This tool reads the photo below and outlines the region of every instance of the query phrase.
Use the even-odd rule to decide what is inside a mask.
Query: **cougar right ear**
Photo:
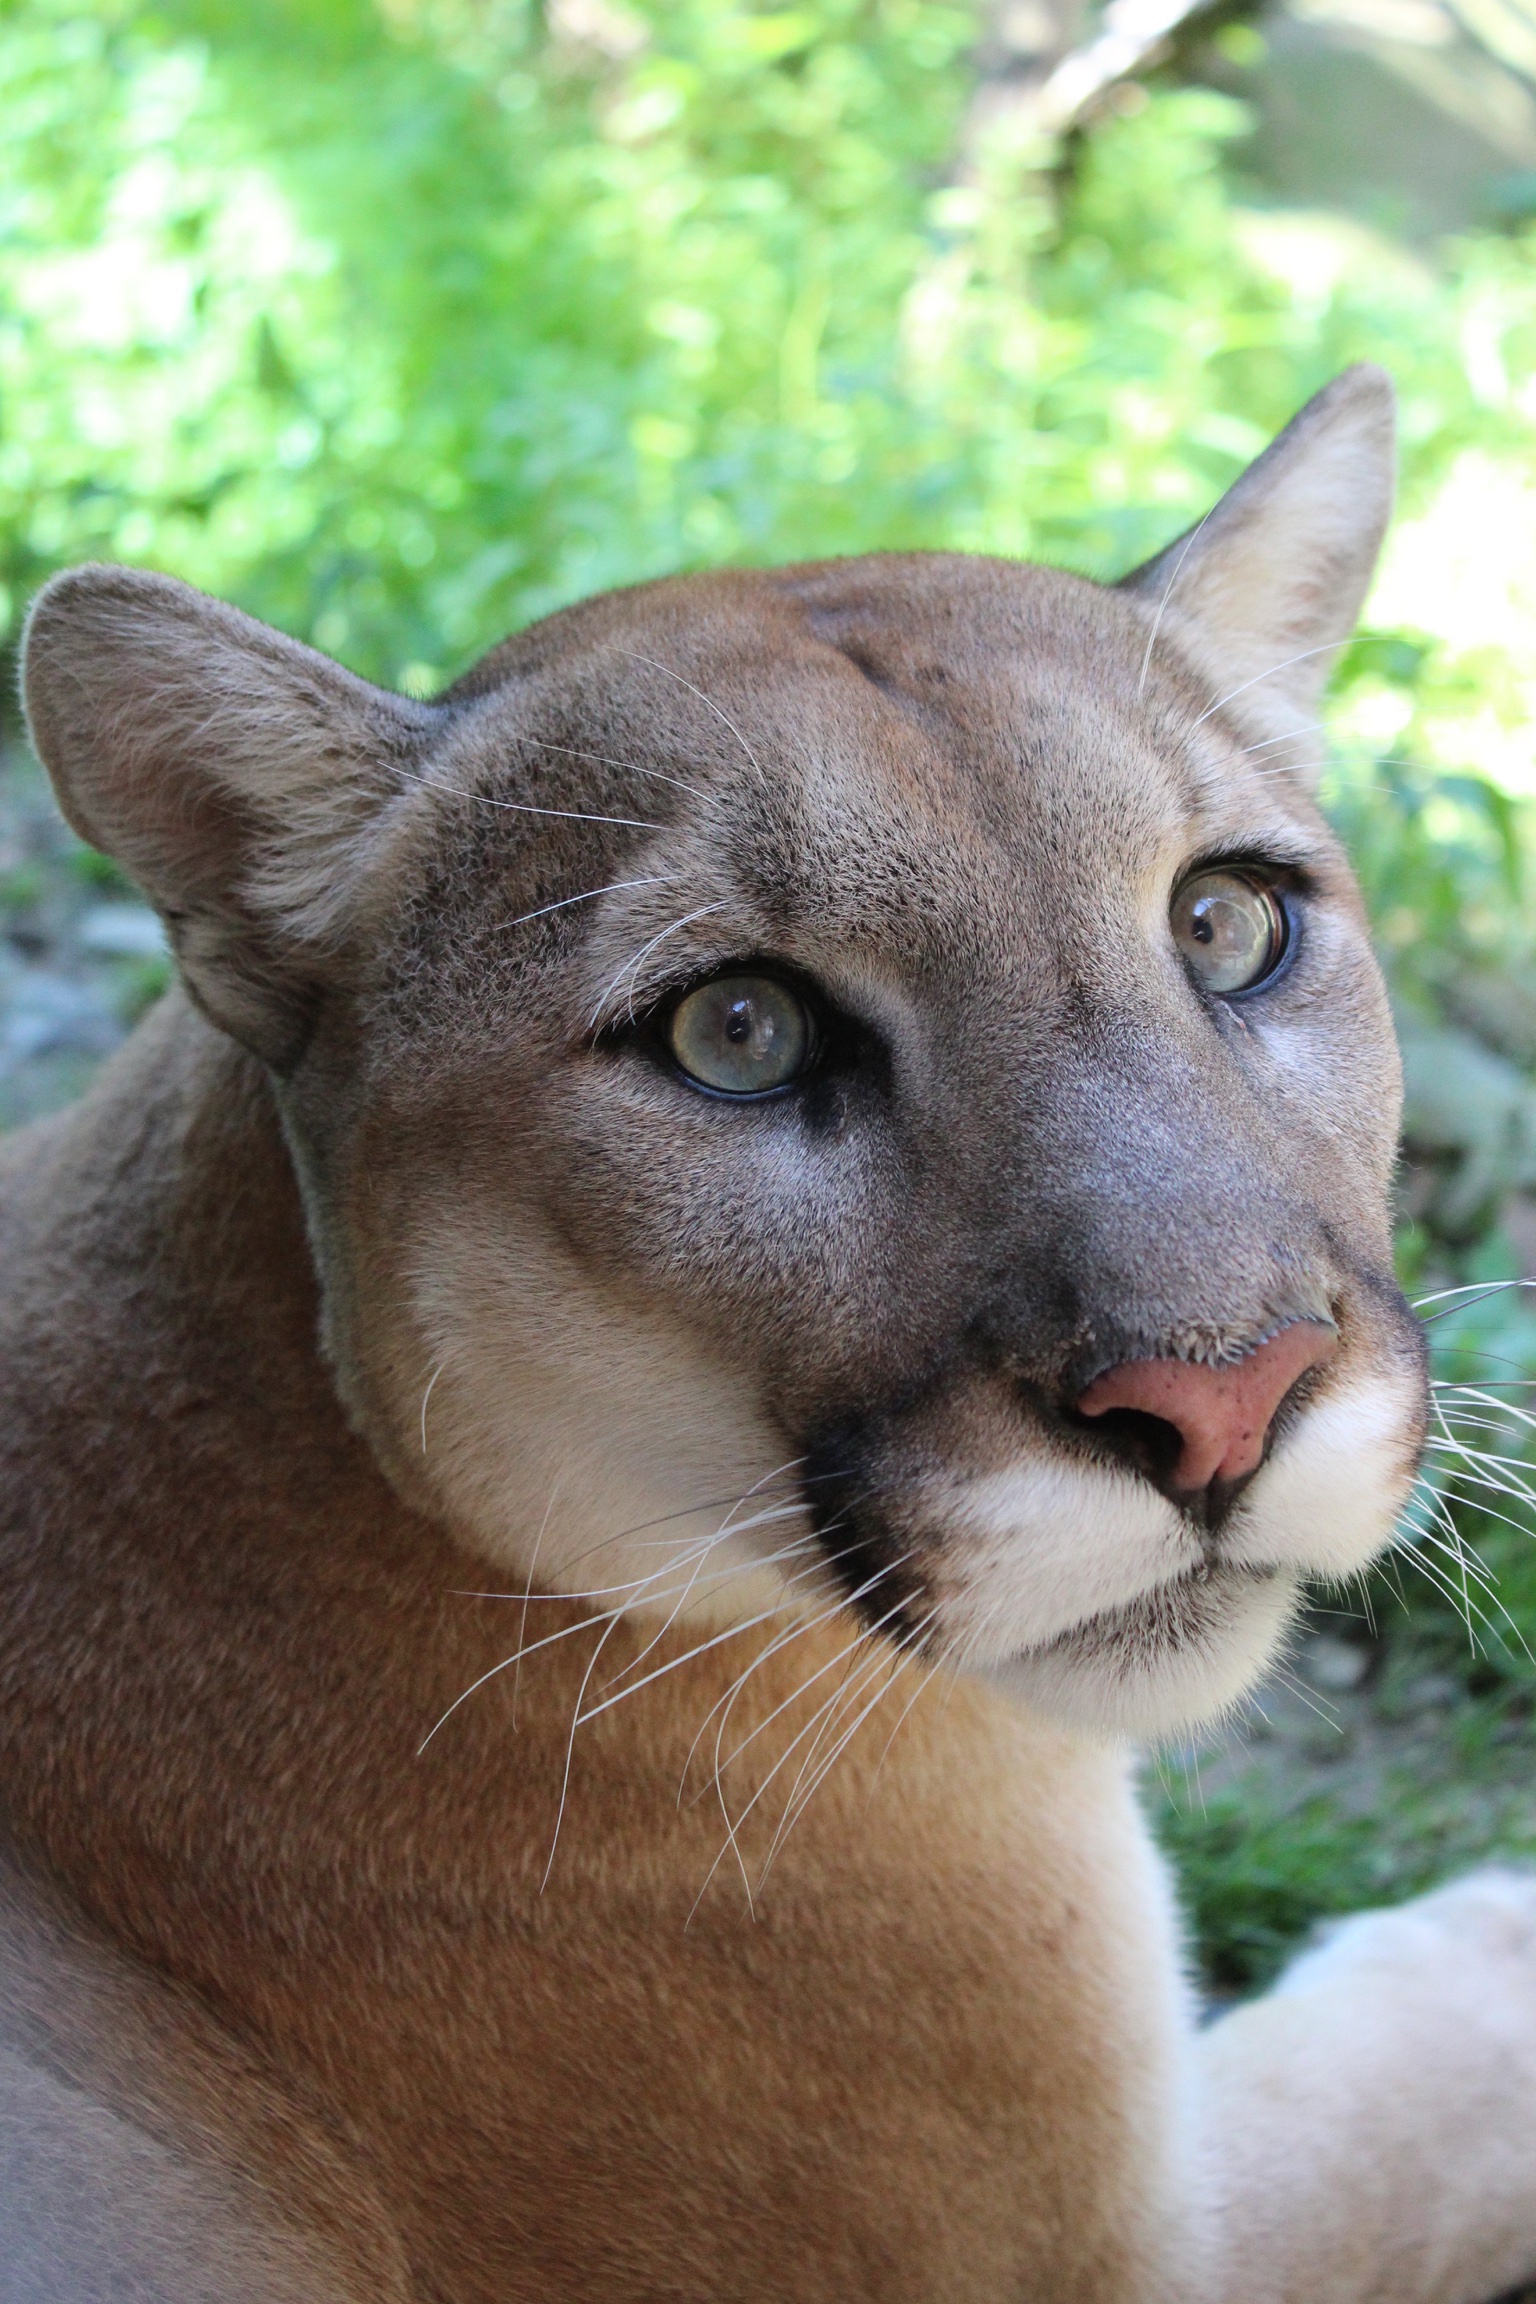
[[[33,606],[24,641],[23,690],[30,731],[69,821],[85,840],[121,861],[161,914],[188,987],[209,1018],[279,1069],[289,1068],[302,1048],[316,994],[335,964],[349,899],[383,810],[412,783],[441,714],[372,687],[315,652],[173,579],[120,567],[88,565],[53,578]]]
[[[1296,740],[1314,723],[1328,671],[1359,617],[1391,508],[1394,484],[1394,393],[1385,371],[1364,363],[1346,371],[1311,400],[1196,527],[1121,581],[1148,606],[1152,634],[1163,636],[1210,681],[1211,709],[1221,703],[1241,727]],[[1294,766],[1298,756],[1287,744],[1285,759]]]

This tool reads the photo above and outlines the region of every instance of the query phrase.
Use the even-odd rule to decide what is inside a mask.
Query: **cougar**
[[[1134,1801],[1134,1746],[1221,1716],[1275,1654],[1307,1579],[1348,1578],[1389,1540],[1415,1469],[1428,1397],[1420,1328],[1393,1281],[1389,1205],[1400,1087],[1388,1012],[1351,873],[1313,798],[1323,677],[1358,613],[1392,495],[1391,389],[1359,367],[1315,398],[1194,531],[1116,587],[980,556],[917,554],[666,580],[569,608],[508,641],[434,702],[400,698],[161,574],[82,567],[41,591],[24,651],[29,725],[72,825],[131,872],[165,920],[180,979],[78,1106],[3,1148],[1,2296],[6,2303],[675,2304],[1474,2304],[1536,2270],[1536,1887],[1498,1871],[1346,1926],[1264,1997],[1201,2028],[1168,1883]]]

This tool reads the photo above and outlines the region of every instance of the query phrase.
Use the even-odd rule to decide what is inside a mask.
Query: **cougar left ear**
[[[1375,365],[1352,366],[1310,401],[1198,525],[1121,581],[1120,588],[1139,596],[1165,639],[1210,682],[1211,705],[1223,699],[1228,715],[1247,731],[1295,737],[1314,720],[1328,671],[1358,619],[1391,510],[1395,480],[1394,395],[1390,379]],[[1289,747],[1277,747],[1291,765],[1303,764]]]
[[[281,1071],[290,1068],[304,1044],[318,991],[338,966],[351,902],[387,804],[411,785],[441,714],[372,687],[319,654],[170,578],[119,567],[87,565],[52,579],[33,605],[24,645],[23,690],[31,733],[69,821],[84,839],[118,859],[162,914],[186,984],[209,1018]]]

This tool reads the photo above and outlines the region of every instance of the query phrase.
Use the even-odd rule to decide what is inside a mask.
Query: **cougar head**
[[[1387,1009],[1350,870],[1312,799],[1322,679],[1357,614],[1390,505],[1391,399],[1381,374],[1357,368],[1316,398],[1194,531],[1115,589],[995,558],[918,554],[661,581],[564,611],[506,643],[433,704],[402,700],[168,578],[106,567],[64,574],[37,601],[25,661],[30,724],[73,824],[133,872],[165,918],[191,999],[269,1067],[306,1203],[335,1382],[389,1475],[507,1581],[738,1626],[839,1609],[926,1656],[999,1677],[1035,1703],[1118,1732],[1167,1729],[1225,1706],[1265,1662],[1306,1579],[1358,1571],[1389,1535],[1416,1462],[1426,1404],[1421,1334],[1393,1281],[1388,1216],[1400,1086]]]

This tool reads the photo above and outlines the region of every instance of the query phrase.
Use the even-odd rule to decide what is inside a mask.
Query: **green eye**
[[[1174,940],[1187,966],[1206,989],[1221,996],[1251,989],[1275,971],[1288,943],[1287,915],[1277,897],[1259,881],[1237,872],[1210,870],[1192,875],[1174,893],[1170,916]]]
[[[680,1068],[694,1083],[725,1095],[756,1096],[784,1086],[804,1072],[812,1051],[812,1023],[804,1004],[784,983],[767,976],[737,975],[718,978],[685,995],[673,1010],[666,1031],[667,1045]]]

